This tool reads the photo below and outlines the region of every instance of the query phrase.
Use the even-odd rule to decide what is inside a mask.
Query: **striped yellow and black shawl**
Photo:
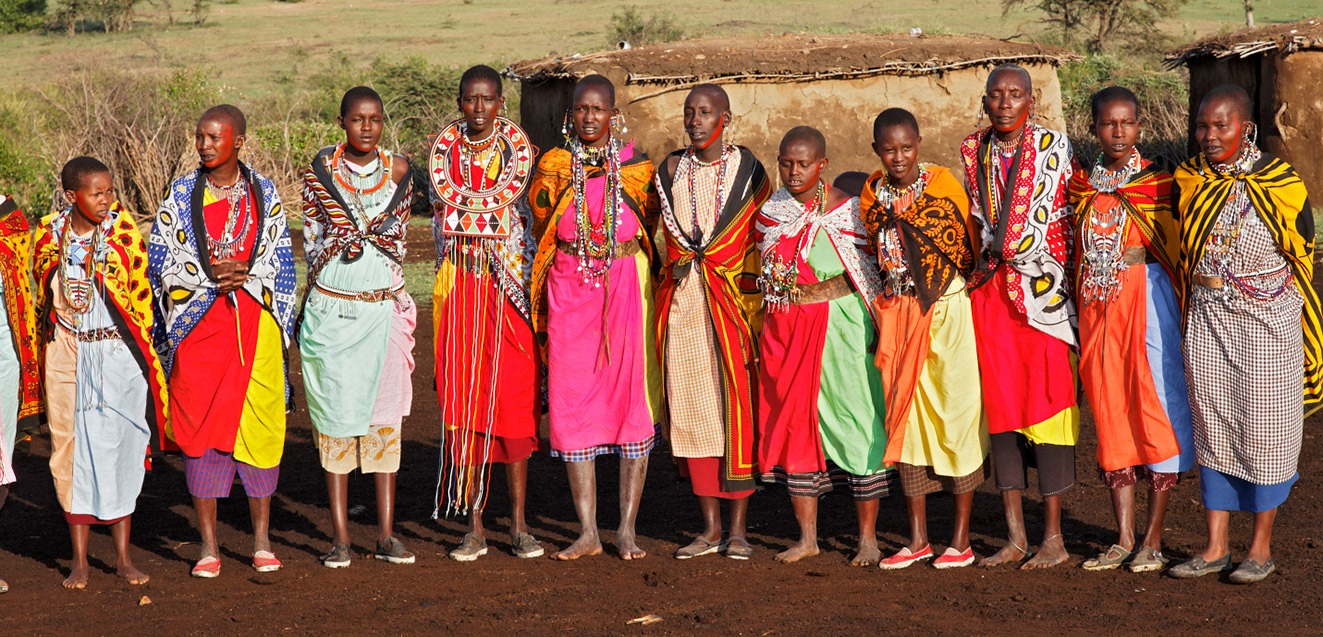
[[[1181,256],[1185,297],[1189,298],[1194,267],[1202,257],[1209,235],[1237,180],[1243,180],[1253,209],[1261,216],[1275,243],[1287,261],[1304,302],[1302,319],[1305,363],[1303,392],[1307,411],[1313,411],[1323,403],[1323,307],[1312,285],[1314,247],[1314,223],[1305,185],[1289,163],[1265,153],[1250,171],[1242,175],[1229,175],[1216,170],[1202,154],[1182,163],[1173,174],[1178,185],[1181,226]]]

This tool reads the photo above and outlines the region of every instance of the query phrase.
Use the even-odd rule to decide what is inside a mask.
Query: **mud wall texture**
[[[956,169],[960,166],[958,143],[975,128],[988,69],[979,68],[919,77],[881,76],[860,79],[783,83],[732,83],[722,85],[730,96],[734,118],[726,140],[749,147],[774,176],[778,144],[786,131],[798,125],[811,125],[824,132],[829,148],[829,176],[852,170],[871,172],[880,166],[871,148],[873,119],[887,107],[903,107],[917,115],[923,137],[921,159]],[[617,104],[625,115],[629,133],[640,148],[655,160],[687,144],[682,121],[683,103],[688,90],[670,90],[654,85],[625,85],[625,72],[609,68],[603,72],[617,85]],[[540,149],[561,142],[561,121],[569,102],[571,79],[523,85],[521,97],[522,123]],[[1060,130],[1064,127],[1059,86],[1054,67],[1045,64],[1030,66],[1040,124]]]
[[[1218,60],[1208,58],[1190,62],[1190,152],[1198,152],[1194,131],[1199,105],[1205,94],[1213,87],[1225,83],[1238,84],[1249,92],[1254,103],[1254,120],[1260,125],[1259,144],[1263,149],[1291,163],[1301,175],[1311,196],[1315,214],[1318,219],[1323,198],[1323,91],[1323,51],[1305,50],[1285,57],[1272,53],[1245,59],[1233,58]]]

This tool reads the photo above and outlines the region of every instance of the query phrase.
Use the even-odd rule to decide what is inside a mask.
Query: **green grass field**
[[[916,25],[930,32],[979,33],[1003,38],[1021,33],[1031,38],[1044,33],[1035,11],[1022,9],[1003,16],[999,0],[839,0],[819,2],[764,0],[672,0],[663,5],[579,0],[307,0],[292,3],[269,0],[241,0],[231,3],[213,2],[211,14],[202,27],[189,24],[186,0],[173,0],[173,25],[162,10],[144,6],[132,33],[84,33],[71,38],[62,33],[7,35],[0,38],[0,56],[11,61],[5,74],[0,74],[0,88],[38,87],[53,74],[92,61],[106,61],[133,69],[176,68],[199,65],[212,69],[219,83],[242,96],[258,97],[277,86],[281,78],[304,69],[311,71],[335,51],[365,62],[379,56],[420,56],[432,63],[458,67],[476,63],[506,63],[556,52],[562,54],[585,53],[609,47],[609,18],[623,7],[632,4],[646,16],[663,9],[689,37],[794,32],[874,32],[904,30]],[[1193,0],[1174,18],[1158,26],[1178,42],[1238,27],[1243,22],[1242,3],[1236,0]],[[1260,23],[1291,21],[1322,12],[1315,0],[1258,0],[1255,15]]]

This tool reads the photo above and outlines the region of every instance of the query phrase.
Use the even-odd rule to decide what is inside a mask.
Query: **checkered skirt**
[[[1247,297],[1228,280],[1231,298],[1220,299],[1213,290],[1196,285],[1190,302],[1184,355],[1198,462],[1203,466],[1262,486],[1284,482],[1296,473],[1303,435],[1303,365],[1302,298],[1294,285],[1275,299],[1264,301]],[[1284,261],[1257,213],[1248,215],[1236,244],[1232,267],[1239,273],[1267,272],[1285,265]],[[1252,280],[1257,286],[1273,290],[1288,276],[1284,268],[1277,274]],[[1207,251],[1195,271],[1201,274],[1217,275]]]

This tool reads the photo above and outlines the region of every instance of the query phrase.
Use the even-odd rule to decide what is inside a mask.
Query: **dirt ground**
[[[20,445],[14,462],[20,478],[0,516],[0,573],[12,588],[0,598],[6,634],[37,635],[419,634],[758,635],[867,634],[986,635],[1012,630],[1022,634],[1318,634],[1323,603],[1318,592],[1323,557],[1317,477],[1323,469],[1317,417],[1307,423],[1299,484],[1278,517],[1274,550],[1279,571],[1262,584],[1242,588],[1211,577],[1185,582],[1154,574],[1086,573],[1078,564],[1115,540],[1108,496],[1095,474],[1089,420],[1077,456],[1079,485],[1066,495],[1065,535],[1073,560],[1044,573],[970,568],[939,572],[923,565],[894,573],[848,566],[855,539],[852,506],[847,498],[829,495],[819,515],[823,554],[794,565],[778,565],[771,557],[792,542],[797,532],[785,492],[772,488],[753,495],[749,518],[756,558],[742,564],[717,555],[680,563],[669,556],[701,527],[696,504],[664,450],[654,453],[639,519],[640,545],[650,553],[646,560],[626,563],[608,554],[565,564],[547,559],[519,560],[508,553],[503,475],[498,471],[489,516],[491,554],[465,565],[444,558],[465,532],[460,520],[432,521],[438,447],[428,307],[422,307],[418,336],[414,413],[405,429],[404,462],[399,475],[397,535],[418,555],[417,565],[399,567],[370,559],[375,527],[371,480],[351,480],[351,503],[367,506],[351,519],[355,561],[349,569],[327,570],[315,560],[330,542],[325,490],[302,400],[291,421],[280,487],[273,504],[272,538],[285,569],[261,576],[249,568],[248,512],[242,496],[221,502],[219,531],[224,565],[219,580],[199,580],[187,576],[199,550],[180,460],[169,456],[149,474],[132,523],[135,563],[153,577],[145,587],[131,587],[111,575],[114,555],[108,533],[95,531],[91,543],[93,574],[87,591],[65,591],[59,585],[69,568],[69,541],[46,465],[50,446],[42,435]],[[577,529],[562,463],[539,453],[530,464],[529,516],[533,531],[550,550],[568,545]],[[1200,548],[1204,526],[1196,478],[1191,477],[1174,491],[1166,534],[1166,555],[1179,561]],[[998,494],[989,482],[976,495],[972,529],[974,550],[983,556],[1003,545],[1004,528]],[[885,551],[897,550],[907,531],[903,499],[894,496],[883,501],[878,525]],[[606,459],[599,468],[600,520],[604,529],[615,528],[616,461]],[[931,533],[938,543],[950,536],[951,499],[937,495],[929,501]],[[1244,557],[1251,520],[1241,513],[1232,519],[1235,558]],[[1032,492],[1026,503],[1031,536],[1042,537],[1041,500]],[[431,259],[426,228],[417,228],[411,258]],[[626,625],[629,620],[653,613],[663,620],[650,625]]]

